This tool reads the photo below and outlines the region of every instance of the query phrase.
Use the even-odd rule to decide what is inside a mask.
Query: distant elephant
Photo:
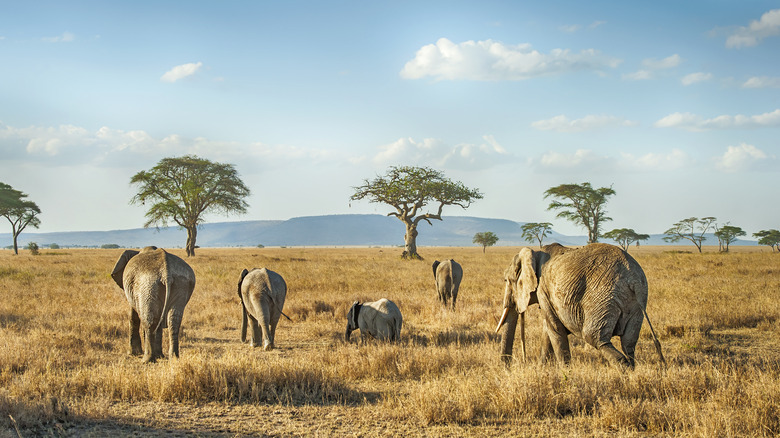
[[[528,306],[538,302],[541,309],[543,328],[541,360],[545,361],[554,354],[559,362],[567,363],[571,360],[567,334],[574,334],[595,348],[611,363],[633,368],[635,363],[635,349],[644,317],[648,322],[660,360],[664,364],[661,347],[646,312],[648,284],[643,270],[632,256],[614,245],[596,243],[577,249],[569,249],[557,244],[546,245],[539,252],[524,247],[514,258],[505,272],[504,310],[497,327],[497,333],[506,322],[507,327],[502,336],[502,357],[508,364],[510,360],[518,317],[520,317],[520,337],[525,361],[525,312]],[[620,336],[623,353],[619,352],[611,342],[612,336]]]
[[[346,342],[349,342],[351,333],[356,329],[360,329],[363,342],[367,336],[380,340],[393,341],[399,341],[402,325],[402,316],[400,311],[396,304],[387,299],[383,298],[377,301],[361,303],[357,301],[354,302],[347,315],[347,325],[345,337]]]
[[[256,268],[250,271],[243,269],[238,284],[238,293],[242,306],[241,342],[246,342],[247,326],[247,319],[251,328],[251,347],[258,347],[262,338],[264,351],[273,350],[276,328],[281,315],[283,315],[289,320],[288,316],[283,314],[283,307],[286,299],[287,287],[285,282],[281,275],[265,268]]]
[[[171,357],[179,357],[179,332],[184,310],[193,292],[195,284],[195,275],[191,267],[182,259],[161,249],[151,246],[138,251],[126,250],[119,258],[111,275],[118,286],[123,289],[128,302],[131,306],[130,319],[130,351],[132,355],[143,355],[143,362],[154,362],[159,358],[163,358],[162,347],[162,328],[169,327],[169,353]],[[144,341],[142,346],[142,333]]]
[[[440,262],[435,260],[432,266],[439,300],[443,302],[446,308],[448,299],[452,298],[452,309],[455,309],[459,288],[463,276],[463,272],[461,266],[451,259]]]

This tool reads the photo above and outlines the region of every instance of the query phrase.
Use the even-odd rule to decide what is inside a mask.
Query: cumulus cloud
[[[578,31],[581,27],[580,25],[564,25],[559,27],[560,30],[567,33],[573,33]]]
[[[73,42],[75,39],[75,35],[69,32],[64,32],[63,34],[58,36],[52,37],[48,37],[43,38],[41,39],[45,42],[53,43],[68,42]]]
[[[163,75],[160,80],[164,82],[170,82],[172,83],[184,78],[194,75],[202,66],[202,62],[198,62],[196,63],[190,63],[179,65],[174,67]]]
[[[563,132],[578,132],[602,128],[636,126],[637,122],[613,116],[601,115],[589,115],[579,119],[572,120],[564,115],[559,115],[549,119],[537,121],[530,123],[532,127],[539,130],[545,130]]]
[[[729,48],[739,48],[756,46],[765,38],[780,34],[780,9],[775,9],[767,12],[762,15],[759,20],[752,20],[748,26],[739,26],[732,34],[728,36],[725,45]]]
[[[743,143],[738,146],[729,146],[724,154],[715,158],[716,167],[722,171],[731,173],[740,171],[753,170],[760,170],[767,169],[770,163],[776,161],[774,157],[752,145]]]
[[[682,62],[682,58],[677,53],[670,56],[659,60],[654,58],[648,58],[643,60],[642,63],[643,68],[635,72],[623,75],[623,79],[630,80],[647,80],[655,78],[655,72],[673,68],[677,66]]]
[[[733,116],[729,115],[723,115],[708,119],[702,117],[691,113],[673,113],[655,122],[654,126],[662,128],[668,128],[672,127],[694,131],[701,131],[719,129],[752,128],[775,127],[780,126],[780,109],[770,112],[753,116],[737,115]]]
[[[687,167],[693,164],[691,157],[683,151],[678,149],[675,149],[667,153],[648,153],[643,155],[637,156],[627,153],[622,153],[618,164],[621,169],[633,171],[669,171]]]
[[[411,138],[401,138],[392,143],[379,147],[379,152],[371,159],[375,165],[384,165],[411,162],[438,167],[454,169],[474,170],[485,169],[503,163],[513,158],[505,148],[498,143],[492,135],[484,135],[481,143],[476,144],[466,143],[454,145],[449,145],[441,140],[429,138],[418,141]]]
[[[427,45],[418,50],[414,58],[405,64],[399,75],[405,79],[418,79],[428,76],[441,80],[475,80],[486,81],[509,80],[523,80],[541,76],[579,71],[600,71],[618,66],[620,60],[604,56],[598,51],[590,49],[575,53],[567,49],[555,49],[545,54],[533,49],[530,44],[507,45],[491,40],[456,43],[442,37],[434,44]]]
[[[615,160],[611,157],[599,155],[592,150],[584,149],[579,149],[572,153],[562,153],[554,151],[545,152],[538,160],[532,160],[532,164],[539,170],[554,172],[575,172],[579,171],[596,172],[614,169]]]
[[[681,79],[681,83],[686,86],[692,85],[696,83],[707,81],[711,80],[713,76],[711,73],[698,72],[696,73],[692,73],[685,76]]]
[[[760,77],[753,77],[749,78],[746,82],[742,84],[742,88],[780,88],[780,77],[772,77],[762,76]]]

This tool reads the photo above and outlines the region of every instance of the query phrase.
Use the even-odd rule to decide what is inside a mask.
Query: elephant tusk
[[[504,324],[508,315],[509,309],[508,307],[505,307],[503,313],[497,326],[494,333],[498,333]]]

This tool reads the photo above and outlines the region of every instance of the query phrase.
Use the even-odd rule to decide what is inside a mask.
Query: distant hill
[[[198,231],[197,244],[202,247],[253,247],[259,244],[268,246],[403,246],[404,226],[397,218],[380,215],[363,215],[351,214],[299,217],[282,221],[267,220],[213,223],[204,224]],[[174,227],[157,229],[140,228],[128,230],[39,233],[22,233],[19,237],[19,247],[26,246],[31,240],[42,247],[53,242],[63,247],[75,246],[96,247],[106,244],[117,244],[121,247],[141,247],[149,245],[171,248],[184,246],[186,239],[186,231]],[[459,216],[445,216],[443,221],[433,221],[433,227],[423,223],[419,226],[418,246],[473,246],[472,239],[476,232],[493,231],[499,238],[498,246],[514,246],[529,245],[522,238],[522,223],[508,220]],[[584,245],[587,241],[586,236],[567,236],[554,232],[544,242],[558,242],[565,245]],[[651,239],[641,243],[648,245],[665,245],[661,235],[652,235]],[[0,246],[4,247],[12,243],[11,233],[0,233]],[[740,241],[731,245],[756,245],[754,241]],[[710,235],[706,243],[717,243],[717,239]]]

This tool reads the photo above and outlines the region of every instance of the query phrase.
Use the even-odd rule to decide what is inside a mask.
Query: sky
[[[473,216],[527,222],[552,222],[556,232],[584,236],[586,230],[556,217],[543,192],[560,184],[585,183],[614,189],[604,230],[627,227],[644,234],[661,233],[684,218],[711,216],[751,233],[780,226],[778,177],[780,145],[780,3],[773,1],[661,1],[649,2],[563,1],[168,1],[164,2],[0,1],[0,181],[26,193],[42,210],[40,232],[131,229],[143,227],[145,207],[128,203],[137,190],[130,177],[167,157],[191,154],[214,161],[233,164],[251,191],[246,215],[208,215],[206,221],[273,220],[328,214],[388,214],[392,207],[349,199],[355,187],[397,165],[429,166],[485,195],[467,209],[446,206],[442,216]]]

